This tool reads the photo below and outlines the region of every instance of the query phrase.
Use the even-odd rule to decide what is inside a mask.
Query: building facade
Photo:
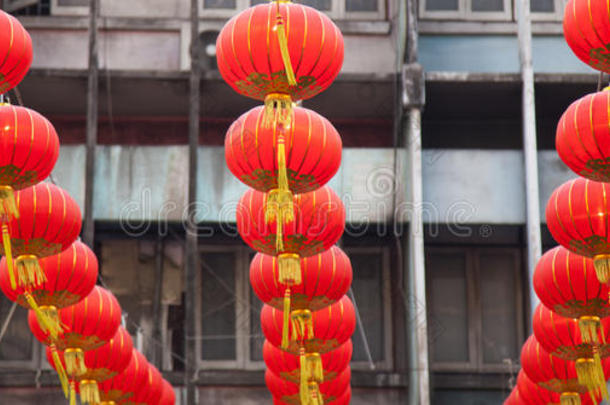
[[[531,18],[536,121],[536,135],[523,136],[522,70],[516,20],[516,0],[421,0],[414,6],[405,0],[302,0],[332,16],[344,34],[346,54],[343,71],[329,90],[303,104],[330,119],[344,138],[343,167],[330,184],[346,203],[348,227],[341,243],[352,260],[354,271],[353,295],[361,320],[354,336],[353,404],[427,404],[426,384],[431,404],[500,404],[511,390],[518,368],[520,347],[528,332],[530,300],[528,253],[537,238],[545,249],[554,244],[544,225],[544,208],[552,190],[572,175],[553,150],[556,120],[572,101],[598,88],[598,75],[575,58],[563,40],[561,22],[565,0],[531,0]],[[263,381],[259,302],[249,286],[248,263],[254,253],[242,243],[235,229],[234,209],[245,187],[230,174],[224,162],[223,138],[230,123],[257,103],[235,94],[221,79],[215,63],[215,38],[227,19],[242,9],[265,0],[199,0],[199,41],[191,45],[189,0],[100,0],[98,124],[92,210],[95,221],[95,245],[104,284],[116,294],[124,310],[125,323],[137,344],[177,388],[182,405],[184,380],[195,382],[200,404],[251,404],[272,403]],[[70,192],[84,208],[86,184],[87,84],[89,73],[89,0],[4,0],[4,9],[17,15],[33,38],[35,56],[32,71],[10,98],[46,115],[56,127],[63,147],[52,180]],[[42,350],[28,332],[25,310],[16,308],[0,344],[0,404],[64,404]],[[191,46],[202,73],[196,211],[200,266],[197,273],[196,336],[185,339],[184,247],[188,192],[188,125]],[[540,226],[528,227],[528,180],[538,183]],[[413,102],[420,64],[424,70],[425,99],[420,122],[412,112],[421,106]],[[185,377],[185,348],[195,345],[197,373]],[[526,147],[536,143],[537,171],[526,170]],[[13,311],[4,297],[0,303],[0,326]],[[413,274],[425,277],[425,292],[413,287]],[[422,261],[417,261],[417,241],[424,241]],[[421,145],[412,131],[421,128]],[[413,344],[414,336],[427,341]]]

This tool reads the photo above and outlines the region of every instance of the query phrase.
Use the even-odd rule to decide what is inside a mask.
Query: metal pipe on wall
[[[186,389],[186,405],[193,405],[197,404],[197,391],[196,382],[197,378],[196,321],[195,311],[197,302],[196,295],[196,274],[199,268],[198,245],[195,204],[197,197],[198,150],[200,127],[200,94],[201,72],[198,60],[197,46],[199,39],[199,0],[191,0],[191,47],[190,51],[191,61],[189,109],[189,173],[188,196],[188,219],[186,223],[186,252],[184,285],[185,289],[185,369],[184,382]]]
[[[539,192],[539,179],[537,153],[536,113],[535,104],[534,76],[532,54],[532,41],[530,0],[518,0],[517,4],[519,52],[522,81],[522,128],[525,171],[526,201],[527,222],[526,226],[527,232],[527,264],[529,284],[530,317],[539,302],[533,288],[533,275],[537,262],[541,255],[541,242]]]

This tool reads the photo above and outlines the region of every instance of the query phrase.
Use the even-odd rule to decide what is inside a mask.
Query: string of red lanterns
[[[262,330],[266,338],[263,351],[268,368],[265,380],[276,404],[288,403],[305,405],[348,404],[351,397],[349,363],[352,353],[351,337],[356,325],[354,307],[346,295],[352,280],[352,269],[348,258],[336,245],[345,228],[345,208],[340,198],[326,184],[338,171],[341,161],[342,140],[330,122],[318,114],[295,104],[325,90],[339,74],[343,61],[343,39],[340,31],[326,15],[312,8],[283,0],[251,7],[232,18],[219,33],[216,46],[219,71],[226,82],[238,93],[264,102],[264,106],[254,108],[241,116],[230,126],[225,139],[225,157],[230,171],[250,188],[240,199],[236,214],[238,231],[243,240],[258,253],[250,265],[250,279],[255,293],[265,303],[261,315]]]
[[[556,146],[560,157],[566,165],[580,177],[566,182],[554,191],[546,207],[546,221],[551,234],[560,245],[544,254],[539,261],[534,274],[534,289],[541,302],[535,311],[533,319],[534,334],[526,341],[521,354],[521,369],[515,389],[504,403],[509,405],[558,403],[566,405],[596,404],[609,397],[606,382],[610,375],[610,309],[608,284],[610,280],[610,189],[610,181],[610,92],[606,90],[587,95],[571,104],[559,120],[556,136]],[[606,72],[610,72],[610,23],[608,9],[600,1],[584,0],[569,0],[564,13],[564,33],[567,43],[580,59],[594,68]]]
[[[5,256],[0,262],[0,289],[9,299],[30,310],[28,320],[32,334],[46,346],[47,359],[58,374],[62,388],[71,405],[76,404],[76,396],[79,391],[81,402],[92,405],[104,404],[171,405],[175,404],[175,395],[172,387],[150,363],[135,349],[127,331],[121,325],[121,307],[112,292],[95,285],[98,278],[98,262],[94,253],[77,239],[81,229],[82,216],[79,207],[66,191],[52,184],[43,182],[51,173],[59,155],[59,139],[51,123],[39,113],[24,107],[12,106],[3,100],[0,104],[0,226],[2,233],[0,253]],[[31,38],[17,19],[0,10],[0,93],[4,93],[16,86],[26,74],[32,62]]]

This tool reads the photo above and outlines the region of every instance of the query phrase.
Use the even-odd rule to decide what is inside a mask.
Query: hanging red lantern
[[[504,401],[504,405],[523,405],[528,404],[522,400],[519,392],[516,388],[511,391],[511,392],[507,399]],[[581,405],[575,403],[571,405]],[[564,405],[569,405],[567,404],[561,404]]]
[[[249,186],[261,192],[269,192],[266,210],[266,218],[269,222],[275,218],[288,223],[293,216],[293,194],[311,192],[325,185],[338,171],[341,161],[341,152],[342,144],[340,136],[330,122],[313,111],[298,107],[293,110],[290,128],[263,125],[264,107],[256,107],[243,115],[229,127],[225,141],[225,157],[229,168],[236,177]]]
[[[4,11],[0,11],[0,31],[5,34],[1,36],[0,45],[0,59],[2,62],[0,65],[0,93],[5,93],[19,84],[27,73],[31,65],[33,57],[32,42],[29,34],[18,20]]]
[[[78,241],[59,254],[40,259],[39,263],[45,276],[46,281],[36,287],[28,286],[19,286],[15,289],[11,288],[7,262],[4,257],[0,262],[0,289],[11,301],[15,301],[26,308],[35,310],[40,326],[54,336],[62,331],[58,319],[57,310],[76,304],[90,293],[95,285],[98,275],[98,264],[96,256],[86,245]]]
[[[59,139],[53,126],[46,118],[34,111],[23,107],[18,107],[7,104],[0,104],[0,223],[2,227],[3,249],[8,258],[12,258],[8,223],[12,220],[19,217],[19,212],[15,198],[15,191],[32,186],[42,181],[49,176],[58,159],[59,151]],[[17,284],[12,269],[12,261],[9,261],[9,272],[12,289],[16,288]],[[2,70],[5,65],[0,65],[0,89],[5,83],[2,77]],[[0,11],[0,25],[6,17],[6,13]],[[3,52],[0,39],[0,57]]]
[[[301,392],[302,388],[297,384],[288,381],[281,378],[268,369],[265,374],[265,381],[268,388],[274,397],[283,402],[293,405],[299,405],[303,404],[310,405],[320,405],[332,402],[342,397],[349,388],[351,376],[351,370],[348,366],[333,382],[319,384],[313,383],[307,387],[307,392]]]
[[[96,285],[89,295],[77,304],[58,311],[59,319],[64,328],[61,335],[55,338],[41,328],[34,311],[30,310],[28,316],[28,321],[30,329],[36,338],[44,344],[63,351],[67,374],[74,380],[87,373],[84,352],[96,349],[102,346],[114,336],[121,322],[121,309],[119,303],[111,292]],[[71,388],[71,397],[76,396],[75,385],[72,381]]]
[[[568,405],[575,405],[579,404],[584,405],[594,405],[589,395],[585,395],[581,394],[579,399],[576,399],[575,396],[570,393],[560,394],[548,390],[539,386],[530,380],[522,369],[518,374],[516,390],[518,391],[519,399],[514,403],[533,405],[563,404]],[[565,398],[563,401],[561,397]]]
[[[610,191],[606,184],[581,178],[578,178],[565,183],[554,191],[547,205],[546,212],[547,225],[555,240],[574,253],[594,259],[594,264],[599,281],[604,284],[610,281],[610,244],[608,240],[610,229],[610,198],[606,197]]]
[[[302,283],[291,287],[278,281],[279,270],[277,257],[258,253],[254,258],[250,266],[250,280],[253,290],[261,301],[278,309],[284,310],[284,300],[287,290],[291,298],[291,306],[288,310],[308,309],[314,311],[321,309],[335,302],[347,293],[353,277],[351,263],[346,254],[338,246],[334,246],[319,255],[300,258],[301,278]]]
[[[98,388],[98,383],[109,379],[123,372],[131,360],[133,345],[131,337],[123,327],[119,327],[112,339],[102,346],[96,349],[91,350],[84,352],[84,361],[86,368],[86,374],[79,376],[78,387],[80,391],[82,403],[88,403],[97,404],[101,401]],[[48,346],[46,352],[49,363],[53,365],[53,352]],[[60,352],[60,358],[64,353]]]
[[[121,404],[128,399],[132,398],[135,391],[141,389],[141,387],[148,388],[147,381],[149,376],[148,369],[148,363],[145,357],[135,349],[132,349],[132,355],[129,363],[123,372],[114,377],[99,383],[98,386],[102,404],[115,405]],[[151,392],[148,389],[146,396]]]
[[[279,1],[250,7],[228,21],[219,34],[216,45],[218,68],[225,81],[236,91],[242,95],[260,100],[264,100],[269,109],[289,110],[294,101],[310,98],[327,88],[337,76],[343,64],[344,49],[343,38],[339,29],[326,15],[310,7],[285,1]]]
[[[539,386],[548,390],[561,394],[567,394],[562,396],[562,405],[576,405],[580,399],[579,394],[586,394],[590,391],[586,386],[579,383],[575,362],[562,359],[552,355],[542,348],[534,336],[532,335],[523,346],[521,354],[521,365],[524,371],[530,379]],[[602,364],[604,375],[610,377],[610,359],[603,359]],[[601,398],[601,394],[598,390],[594,390],[589,393],[596,398]]]
[[[164,380],[163,381],[163,389],[160,401],[159,401],[158,405],[175,405],[175,394],[174,390],[172,386],[168,381]]]
[[[159,371],[153,366],[150,363],[146,362],[146,378],[142,386],[136,386],[131,397],[121,402],[121,405],[157,405],[163,390],[163,379]]]
[[[350,404],[352,392],[350,387],[348,387],[348,389],[344,392],[342,396],[330,402],[325,402],[325,404],[323,405],[348,405]],[[273,399],[273,404],[276,405],[292,405],[275,397]],[[522,405],[522,403],[519,403],[519,405]]]
[[[577,174],[595,181],[610,182],[610,128],[608,124],[610,117],[610,88],[602,92],[587,95],[571,104],[561,117],[557,128],[556,145],[559,155],[565,164]]]
[[[588,330],[584,330],[587,341],[581,337],[581,330],[577,319],[561,317],[547,308],[543,305],[538,305],[535,311],[533,319],[533,328],[536,339],[545,350],[553,355],[563,359],[575,361],[577,375],[580,383],[587,386],[590,390],[599,389],[606,399],[608,396],[600,358],[610,356],[610,345],[606,342],[610,335],[610,318],[603,318],[601,327],[596,329],[591,335]]]
[[[610,18],[610,10],[604,2],[588,0],[570,0],[565,9],[563,24],[564,36],[568,44],[577,57],[587,64],[595,69],[606,72],[610,72],[610,29],[607,24]]]
[[[299,357],[273,346],[269,341],[265,341],[263,347],[263,358],[265,363],[270,370],[283,379],[295,383],[299,383],[301,376],[300,361]],[[323,381],[332,381],[343,371],[348,367],[352,357],[353,349],[351,338],[336,349],[320,355],[323,374]],[[307,365],[312,364],[312,362],[305,361]]]
[[[352,335],[356,327],[355,311],[352,303],[348,297],[344,296],[341,300],[321,310],[313,312],[306,310],[293,311],[290,315],[292,326],[287,335],[283,333],[283,312],[265,304],[261,312],[262,330],[267,340],[273,345],[279,347],[286,343],[285,350],[295,355],[301,355],[301,349],[305,348],[307,353],[325,353],[337,348],[347,341]],[[288,342],[282,341],[288,336]]]
[[[8,223],[8,231],[10,235],[10,251],[17,257],[15,262],[18,276],[18,285],[26,287],[36,287],[45,282],[46,279],[37,259],[57,254],[68,248],[77,238],[81,229],[82,216],[77,204],[63,189],[48,183],[41,183],[19,191],[15,193],[16,209],[19,214],[19,218],[13,217]],[[8,259],[7,263],[11,274],[12,260]],[[6,247],[1,250],[10,258]]]

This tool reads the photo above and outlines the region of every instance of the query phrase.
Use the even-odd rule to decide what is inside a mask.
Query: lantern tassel
[[[51,321],[43,311],[41,307],[37,303],[34,298],[28,291],[23,294],[29,306],[34,312],[36,316],[37,320],[42,331],[50,335],[52,341],[56,340],[58,336],[58,329],[51,327]]]
[[[321,357],[319,353],[309,353],[306,357],[307,372],[308,380],[310,381],[314,381],[321,384],[324,380],[323,367]]]
[[[278,256],[278,279],[279,283],[287,285],[298,285],[302,283],[302,279],[300,257],[298,254],[288,253],[283,253]]]
[[[68,399],[70,394],[70,388],[68,378],[65,369],[57,351],[56,345],[52,344],[50,346],[53,362],[54,367],[57,373],[66,399]]]
[[[307,404],[312,405],[324,405],[324,401],[322,396],[320,392],[318,383],[314,382],[310,382],[308,385],[309,397],[309,402],[307,402]]]
[[[310,310],[304,309],[306,310],[296,310],[291,313],[292,325],[292,341],[301,341],[311,339],[314,337],[313,328],[313,323],[312,314]]]
[[[599,345],[600,341],[598,337],[601,326],[600,318],[596,316],[583,316],[579,318],[578,323],[582,339],[584,343],[589,344],[594,344]],[[602,335],[602,339],[604,339],[603,332]]]
[[[289,286],[285,292],[283,304],[283,321],[282,336],[281,347],[283,350],[287,350],[289,345],[289,338],[290,340],[289,333],[290,322],[291,304],[291,290]]]
[[[594,393],[598,398],[607,397],[607,390],[605,387],[605,381],[602,370],[595,365],[595,360],[591,358],[579,358],[576,362],[576,370],[579,384],[585,386],[587,390]]]
[[[593,371],[598,382],[599,386],[600,396],[604,399],[609,399],[607,387],[600,355],[599,352],[599,345],[595,343],[592,347],[593,351],[593,359],[594,363],[593,367],[594,369]]]
[[[6,258],[7,267],[8,271],[11,288],[14,290],[17,288],[14,269],[12,251],[12,247],[10,234],[8,225],[5,221],[2,225],[2,238],[4,251]]]
[[[275,29],[277,33],[279,46],[285,70],[286,74],[286,78],[288,82],[289,86],[293,87],[297,85],[296,79],[292,65],[289,52],[287,36],[284,23],[283,18],[280,13],[280,7],[278,1],[277,6],[276,24]]]
[[[46,281],[46,277],[44,272],[40,266],[38,259],[35,255],[21,255],[16,258],[16,263],[19,285],[26,288],[33,287],[38,287]]]
[[[293,101],[291,95],[280,93],[270,93],[265,97],[264,104],[264,108],[262,124],[264,128],[273,128],[286,129],[291,126],[293,113]]]
[[[594,265],[598,279],[600,283],[605,284],[610,281],[610,255],[606,254],[602,254],[594,256]]]
[[[581,405],[581,399],[579,394],[577,393],[570,392],[566,392],[561,394],[560,399],[560,405]]]
[[[16,202],[14,190],[11,186],[2,185],[0,188],[0,222],[2,222],[2,236],[4,252],[6,257],[10,283],[13,290],[17,288],[16,280],[14,270],[11,240],[8,224],[11,220],[19,218],[19,213]]]
[[[72,405],[76,405],[76,397],[77,395],[76,390],[75,383],[72,379],[72,381],[70,381],[70,397],[69,404]]]
[[[99,390],[97,382],[94,380],[83,380],[80,382],[81,402],[86,403],[93,405],[101,403]]]
[[[299,393],[301,404],[308,404],[309,395],[307,375],[306,354],[305,350],[302,346],[300,349],[299,365],[300,367],[300,378]]]
[[[64,353],[64,358],[66,365],[66,370],[69,375],[78,377],[84,375],[87,371],[84,361],[84,352],[79,348],[67,348]]]
[[[41,306],[40,309],[44,316],[46,320],[51,336],[57,336],[61,334],[64,330],[64,326],[61,322],[57,308],[54,306]]]
[[[283,236],[283,225],[293,222],[295,217],[294,212],[293,194],[290,190],[288,181],[286,163],[285,141],[283,135],[278,139],[277,155],[278,173],[277,184],[277,188],[272,190],[268,193],[265,208],[265,223],[276,222],[276,251],[281,253],[284,249]]]

